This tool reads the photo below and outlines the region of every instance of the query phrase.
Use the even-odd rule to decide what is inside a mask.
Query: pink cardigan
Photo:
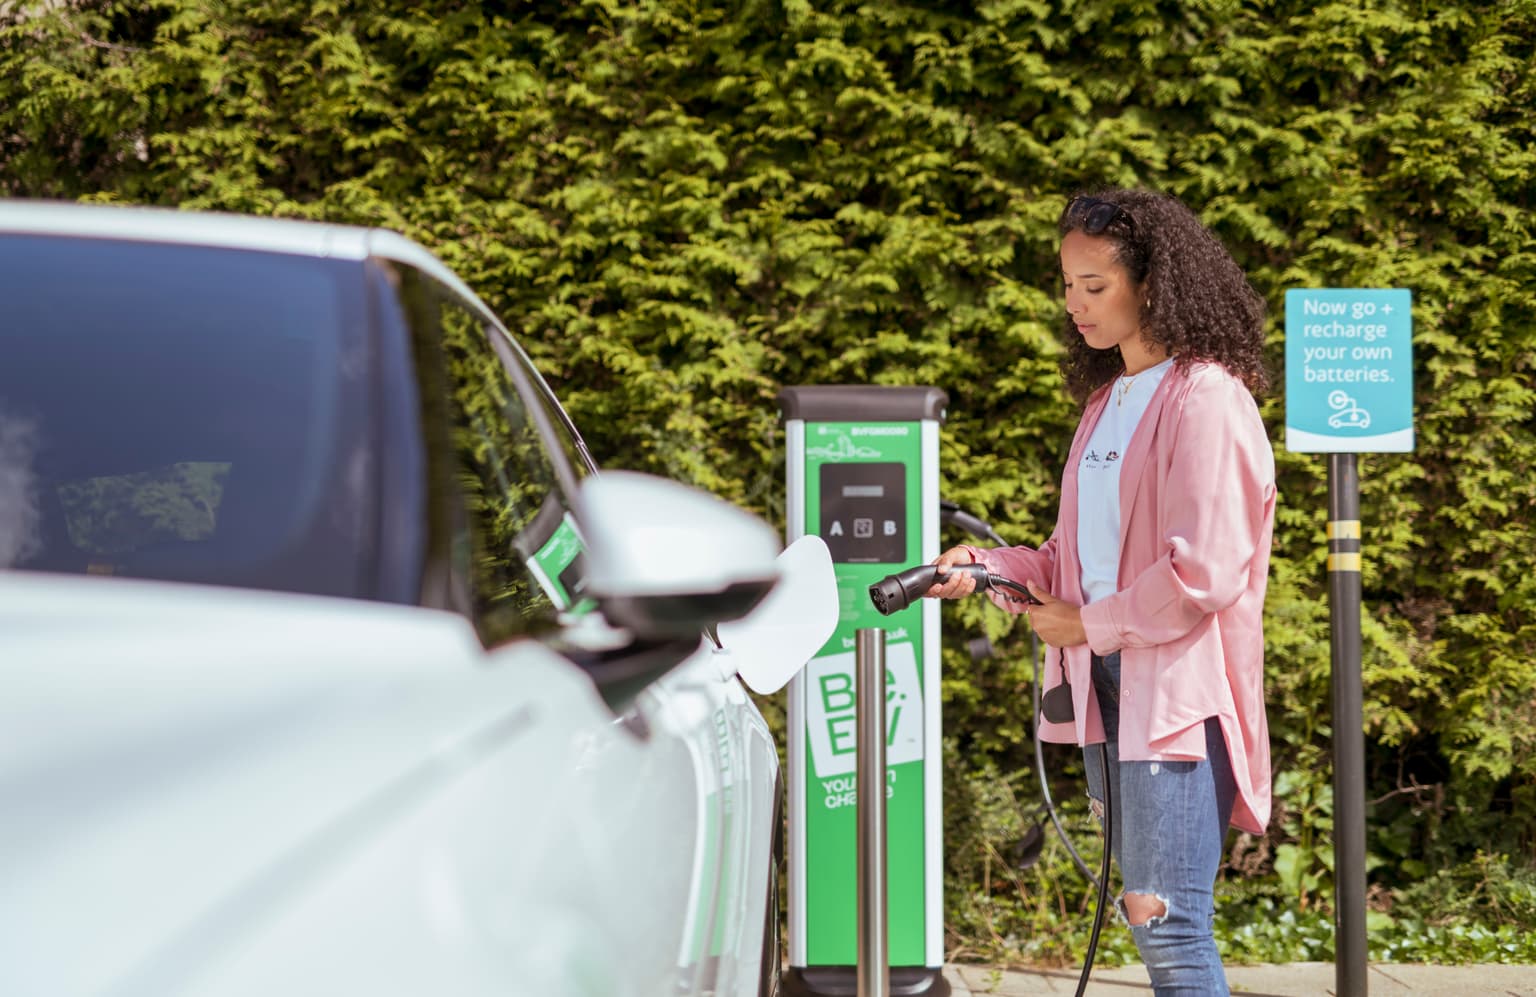
[[[1271,778],[1263,680],[1262,618],[1276,498],[1273,452],[1255,402],[1243,384],[1218,365],[1198,363],[1185,373],[1175,366],[1160,384],[1126,451],[1120,477],[1122,524],[1119,591],[1082,609],[1088,643],[1065,649],[1065,667],[1073,692],[1075,721],[1058,725],[1040,719],[1042,740],[1083,745],[1105,739],[1090,679],[1090,649],[1102,655],[1120,650],[1122,702],[1119,737],[1121,757],[1127,760],[1185,760],[1205,758],[1203,720],[1217,716],[1229,750],[1238,792],[1231,823],[1242,830],[1262,834],[1271,812]],[[1066,463],[1056,530],[1042,547],[970,548],[972,555],[992,572],[1020,581],[1032,580],[1068,602],[1082,604],[1077,538],[1078,514],[1077,472],[1082,452],[1108,399],[1107,386],[1089,398]],[[1045,689],[1060,683],[1055,652],[1049,651],[1043,676]],[[1022,607],[994,595],[999,605],[1017,613]]]

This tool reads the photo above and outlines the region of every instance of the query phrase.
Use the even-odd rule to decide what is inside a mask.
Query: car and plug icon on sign
[[[1330,428],[1338,429],[1342,428],[1365,429],[1371,425],[1371,416],[1368,410],[1361,408],[1353,397],[1343,390],[1335,390],[1328,395],[1329,406],[1335,410],[1328,418],[1328,424]]]

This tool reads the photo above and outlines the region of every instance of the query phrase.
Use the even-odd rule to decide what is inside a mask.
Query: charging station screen
[[[906,464],[894,462],[826,463],[820,465],[820,535],[826,542],[834,562],[901,564],[908,558],[906,531]]]

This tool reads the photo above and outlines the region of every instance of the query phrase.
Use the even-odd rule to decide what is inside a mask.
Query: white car
[[[0,706],[0,995],[36,995],[762,995],[778,990],[778,756],[743,680],[762,693],[781,687],[832,632],[838,605],[829,556],[813,537],[782,552],[766,523],[675,482],[593,468],[579,435],[512,337],[466,286],[420,246],[385,231],[160,210],[0,202]]]

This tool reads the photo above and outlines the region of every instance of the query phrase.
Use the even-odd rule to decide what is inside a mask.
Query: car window
[[[399,270],[399,284],[412,327],[427,446],[442,453],[428,461],[433,505],[438,508],[439,527],[450,535],[431,546],[451,561],[450,571],[468,593],[468,610],[483,641],[489,645],[553,630],[591,605],[584,592],[584,544],[567,496],[571,470],[547,449],[528,396],[541,406],[529,383],[519,384],[489,337],[499,333],[454,292],[408,267]]]
[[[12,235],[0,237],[0,297],[7,313],[0,336],[0,568],[104,574],[339,595],[370,596],[369,551],[373,518],[369,441],[362,427],[369,360],[361,333],[357,265],[271,253],[90,239]]]

